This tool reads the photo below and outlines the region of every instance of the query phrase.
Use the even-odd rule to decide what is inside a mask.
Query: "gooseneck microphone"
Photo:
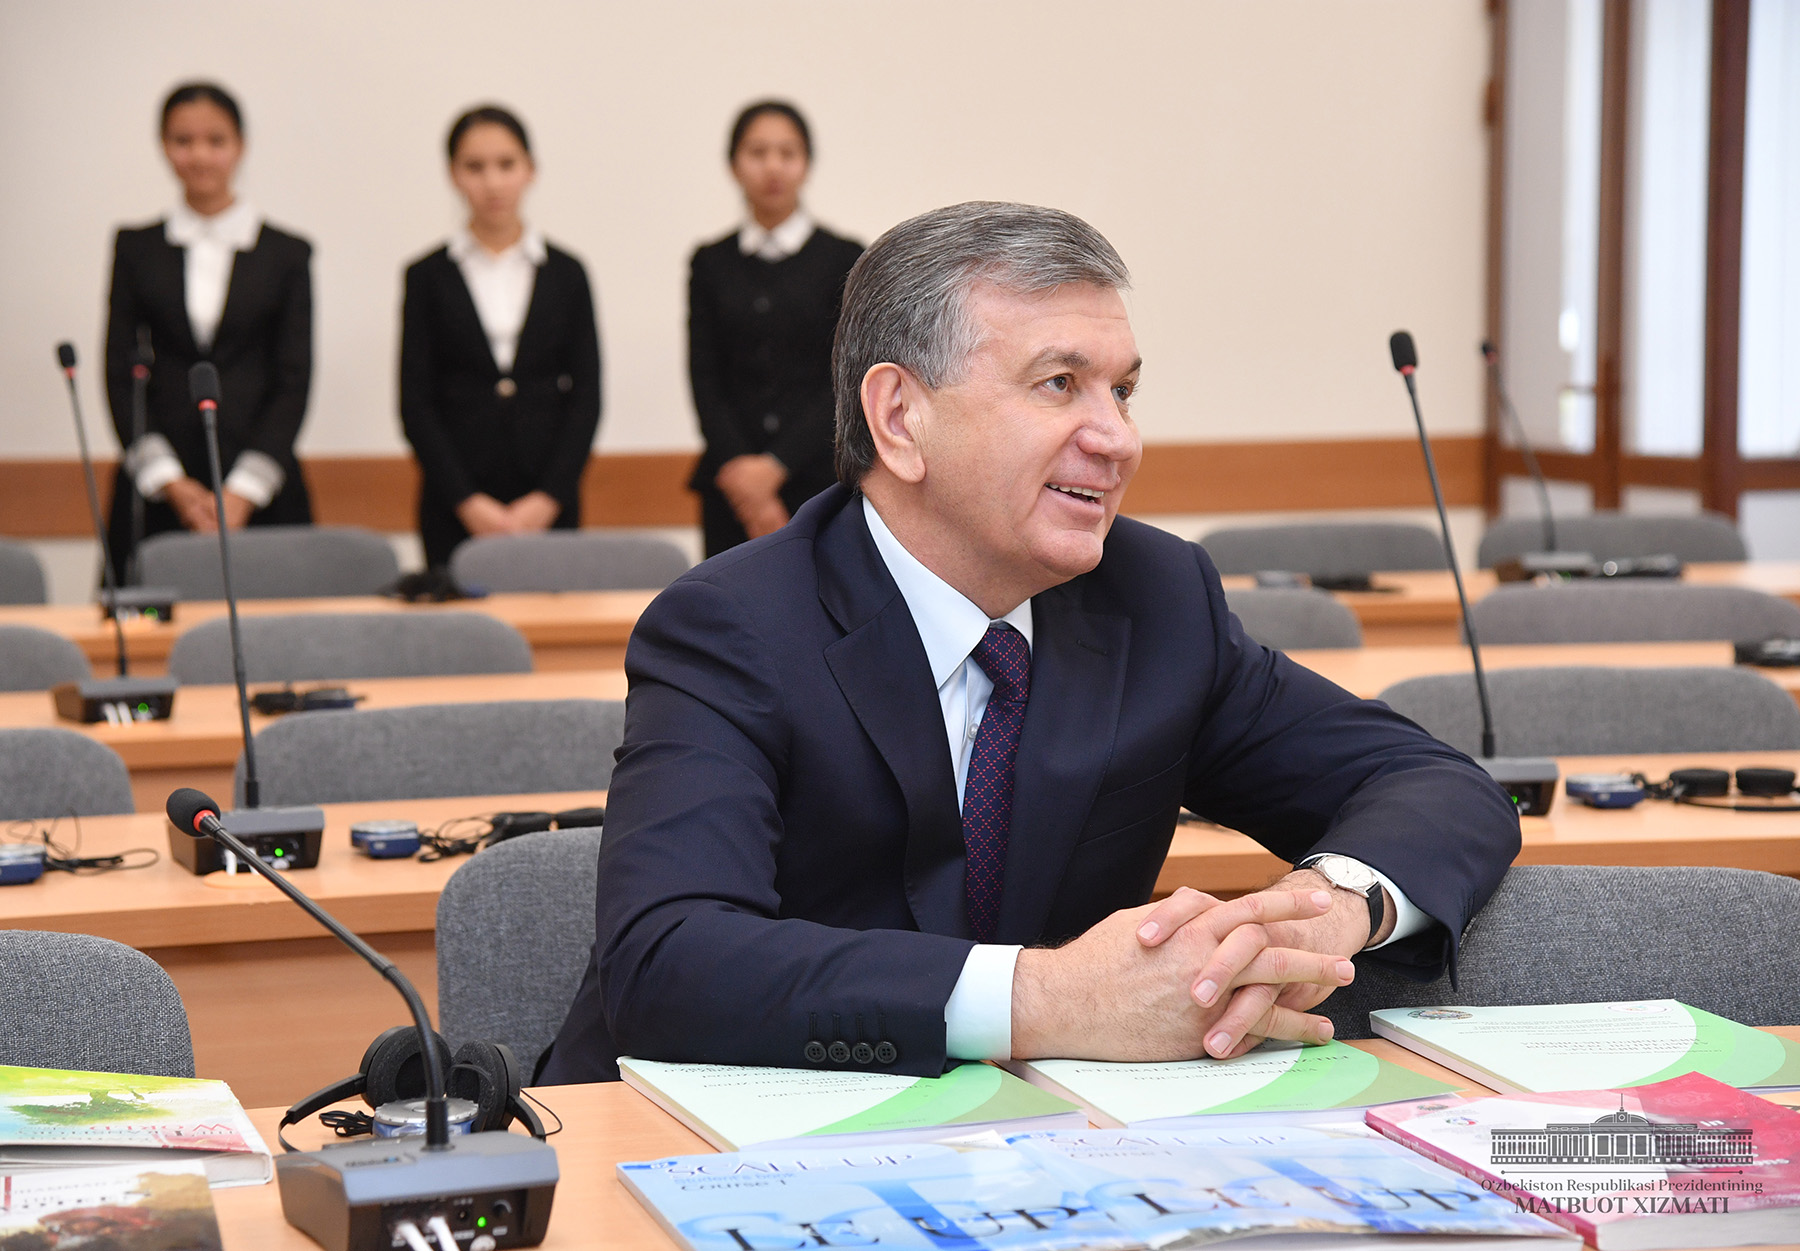
[[[1497,350],[1491,341],[1483,340],[1480,346],[1489,381],[1502,414],[1509,423],[1526,468],[1534,483],[1538,497],[1546,552],[1555,552],[1558,546],[1554,518],[1546,480],[1537,460],[1534,448],[1504,384]]]
[[[148,431],[147,391],[155,357],[150,326],[141,325],[137,328],[136,347],[131,370],[131,448],[138,448]],[[134,586],[142,580],[138,566],[139,552],[144,536],[145,502],[133,479],[129,485],[131,507],[130,556],[127,562],[126,582]]]
[[[57,344],[56,355],[67,387],[82,466],[91,521],[101,557],[104,610],[113,627],[116,677],[59,684],[52,688],[52,702],[59,716],[86,724],[104,720],[115,725],[169,717],[177,683],[168,677],[132,677],[123,627],[118,614],[118,589],[104,520],[100,508],[97,483],[76,383],[77,356],[72,342]]]
[[[196,363],[189,372],[190,393],[202,419],[207,445],[234,676],[243,744],[244,780],[244,807],[222,815],[220,823],[242,842],[220,843],[235,855],[246,844],[254,848],[253,857],[261,864],[289,868],[311,868],[318,863],[324,825],[324,811],[316,805],[261,808],[260,783],[251,724],[245,659],[233,583],[217,422],[222,390],[217,369],[210,361]],[[213,844],[200,844],[171,832],[169,838],[172,857],[193,873],[201,875],[226,867]],[[192,833],[182,825],[181,834]]]
[[[194,788],[180,788],[170,794],[166,802],[167,817],[178,828],[193,837],[209,837],[219,843],[271,883],[334,936],[361,957],[397,989],[406,1002],[420,1037],[426,1085],[426,1143],[429,1148],[442,1149],[450,1142],[443,1062],[427,1011],[415,987],[398,968],[266,863],[221,823],[218,805],[206,794]]]
[[[1523,815],[1541,815],[1549,809],[1559,771],[1554,760],[1536,758],[1514,759],[1496,758],[1496,740],[1489,692],[1478,641],[1450,530],[1444,498],[1420,404],[1415,379],[1419,359],[1410,333],[1403,330],[1392,333],[1389,345],[1393,366],[1402,376],[1409,398],[1438,516],[1446,557],[1457,593],[1464,635],[1472,658],[1481,722],[1481,764],[1508,792]]]

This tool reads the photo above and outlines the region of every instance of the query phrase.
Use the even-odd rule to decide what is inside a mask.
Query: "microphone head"
[[[154,364],[155,357],[150,328],[146,326],[140,325],[137,332],[136,354],[134,364],[148,368]]]
[[[211,405],[216,408],[221,400],[221,387],[217,368],[211,361],[201,361],[192,366],[188,376],[192,402],[197,406]]]
[[[1491,365],[1497,362],[1497,352],[1491,340],[1484,340],[1480,343],[1480,351],[1484,360]]]
[[[170,794],[166,802],[166,813],[172,823],[183,832],[195,837],[204,837],[196,822],[202,817],[210,815],[216,818],[219,814],[218,806],[208,795],[194,788],[180,788]]]
[[[75,368],[77,359],[74,345],[68,341],[57,344],[56,351],[58,360],[61,367],[65,370],[71,370]]]
[[[1401,330],[1393,333],[1390,337],[1390,351],[1394,367],[1400,372],[1405,373],[1416,369],[1418,364],[1416,350],[1412,337],[1408,332]]]

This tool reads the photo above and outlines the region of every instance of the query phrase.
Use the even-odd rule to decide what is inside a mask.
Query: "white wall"
[[[1405,325],[1420,343],[1428,419],[1443,434],[1479,428],[1486,136],[1479,117],[1489,39],[1481,0],[1164,0],[1098,5],[1088,0],[711,0],[630,6],[563,0],[311,0],[307,3],[175,0],[147,9],[113,0],[9,1],[0,13],[0,457],[67,456],[75,449],[50,351],[65,336],[97,358],[112,228],[157,217],[175,193],[155,140],[155,105],[177,79],[212,75],[237,91],[247,112],[250,148],[241,186],[268,215],[316,243],[317,371],[303,450],[321,454],[400,451],[392,388],[400,267],[441,239],[457,218],[438,145],[457,110],[490,97],[516,107],[532,129],[542,174],[530,211],[550,235],[585,259],[599,291],[607,375],[601,449],[683,449],[697,446],[683,367],[685,261],[693,245],[731,229],[738,207],[720,151],[735,108],[766,93],[792,97],[813,117],[819,153],[809,201],[822,220],[866,240],[908,214],[966,198],[1007,198],[1054,204],[1084,215],[1110,236],[1136,274],[1134,321],[1147,363],[1138,419],[1152,441],[1408,435],[1409,417],[1386,358],[1387,333]],[[105,420],[94,372],[83,379],[91,429]]]

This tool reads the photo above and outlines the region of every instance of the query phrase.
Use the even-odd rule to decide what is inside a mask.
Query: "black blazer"
[[[211,348],[203,353],[196,344],[186,308],[184,249],[168,244],[163,221],[120,230],[116,236],[105,348],[107,396],[122,448],[131,443],[131,377],[139,326],[149,327],[155,358],[147,390],[147,430],[167,437],[188,476],[211,483],[204,428],[190,397],[187,372],[196,361],[211,360],[219,370],[222,395],[218,418],[222,471],[228,474],[239,453],[254,449],[272,458],[287,472],[284,485],[268,506],[254,513],[251,524],[302,524],[312,521],[309,497],[294,450],[307,403],[312,365],[312,297],[309,242],[264,223],[254,248],[236,255],[221,319]],[[129,485],[123,472],[115,480],[110,527],[115,563],[122,569],[129,555]],[[155,501],[145,503],[146,535],[181,527],[173,509]]]
[[[544,1072],[551,1083],[615,1078],[614,1057],[797,1067],[869,1068],[867,1042],[894,1072],[936,1074],[945,1064],[944,1008],[972,946],[964,908],[964,844],[941,708],[919,632],[869,533],[858,496],[837,485],[807,503],[785,528],[705,562],[668,587],[639,619],[625,657],[631,691],[599,858],[596,950]],[[1251,836],[1285,860],[1335,850],[1384,871],[1438,925],[1364,957],[1435,976],[1453,956],[1459,934],[1498,884],[1519,848],[1519,822],[1510,800],[1481,768],[1384,706],[1352,695],[1248,638],[1228,610],[1216,570],[1199,546],[1121,516],[1096,569],[1035,597],[1031,689],[1017,756],[1014,808],[996,942],[1053,945],[1150,896],[1182,806]],[[848,1059],[818,1061],[810,1042],[852,1044]]]
[[[693,397],[706,446],[690,484],[695,490],[710,490],[719,467],[736,455],[769,452],[789,469],[783,495],[791,510],[836,479],[833,469],[834,408],[830,362],[834,335],[846,276],[863,249],[861,245],[818,227],[798,253],[776,263],[740,253],[737,233],[697,250],[692,257],[689,288],[689,363]]]
[[[499,371],[461,270],[443,246],[413,263],[405,273],[399,392],[402,425],[421,467],[420,524],[429,564],[441,567],[467,532],[455,515],[456,505],[479,491],[506,503],[538,489],[562,505],[556,528],[579,527],[580,479],[591,452],[601,410],[601,364],[594,303],[586,272],[577,258],[552,246],[538,271],[510,375]]]

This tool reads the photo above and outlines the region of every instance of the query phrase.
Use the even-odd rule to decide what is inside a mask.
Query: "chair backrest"
[[[374,594],[396,582],[400,573],[392,547],[379,535],[357,527],[257,526],[231,533],[233,588],[239,599],[302,598]],[[174,587],[185,600],[221,600],[225,592],[216,535],[172,531],[147,538],[139,549],[141,580],[147,585]]]
[[[1791,939],[1791,919],[1800,909],[1800,881],[1759,871],[1705,867],[1515,866],[1462,937],[1456,987],[1446,977],[1422,984],[1381,963],[1379,951],[1357,958],[1357,978],[1316,1008],[1335,1022],[1339,1039],[1370,1037],[1368,1012],[1383,1008],[1445,1005],[1488,1006],[1674,999],[1749,1025],[1800,1025],[1800,948]]]
[[[542,832],[512,839],[478,854],[457,869],[444,888],[437,907],[438,1023],[453,1048],[473,1039],[507,1044],[528,1076],[561,1027],[587,965],[595,937],[597,861],[600,829]]]
[[[475,537],[457,546],[451,557],[449,571],[458,584],[503,592],[538,592],[645,589],[662,589],[690,568],[686,554],[673,542],[648,536],[572,530],[523,535]]]
[[[1362,629],[1353,611],[1327,592],[1309,588],[1249,588],[1229,591],[1227,601],[1248,635],[1266,647],[1281,651],[1310,648],[1354,648],[1363,645]]]
[[[1711,640],[1756,641],[1780,637],[1800,637],[1800,606],[1777,596],[1747,588],[1656,581],[1535,586],[1502,586],[1471,605],[1471,618],[1480,641],[1490,644]]]
[[[610,783],[614,753],[623,739],[624,701],[572,699],[433,705],[363,711],[313,712],[288,717],[256,734],[255,741],[263,804],[276,805],[603,789]],[[242,798],[243,764],[239,757],[235,793]]]
[[[47,602],[47,584],[42,566],[35,554],[28,546],[0,538],[0,604],[41,604]]]
[[[1248,574],[1270,569],[1331,576],[1358,575],[1381,571],[1441,570],[1447,568],[1441,537],[1435,531],[1411,523],[1309,523],[1215,529],[1198,540],[1222,574]]]
[[[239,618],[248,681],[257,682],[531,672],[532,652],[524,636],[510,624],[476,612],[429,610],[403,613],[250,615]],[[234,681],[228,620],[221,618],[192,627],[178,638],[169,656],[169,672],[182,683],[228,683]]]
[[[0,930],[0,1064],[43,1068],[185,1077],[195,1076],[189,1023],[180,995],[167,973],[145,954],[109,939],[82,934]]]
[[[1500,755],[1584,755],[1694,751],[1754,751],[1800,749],[1800,707],[1789,693],[1758,673],[1732,668],[1616,668],[1571,666],[1488,671],[1497,750]],[[1451,746],[1474,755],[1480,747],[1478,702],[1472,673],[1412,677],[1388,687],[1376,697]]]
[[[61,682],[78,681],[92,676],[88,660],[78,645],[56,633],[30,626],[0,625],[0,691],[44,690]]]
[[[1601,560],[1672,554],[1688,562],[1745,561],[1748,557],[1745,542],[1731,519],[1715,513],[1680,516],[1603,513],[1554,518],[1558,550],[1587,553]],[[1500,561],[1544,549],[1543,525],[1538,517],[1497,520],[1486,529],[1478,548],[1479,567],[1490,568]]]
[[[0,820],[122,814],[134,811],[131,779],[125,762],[113,749],[73,730],[56,727],[0,729]]]

